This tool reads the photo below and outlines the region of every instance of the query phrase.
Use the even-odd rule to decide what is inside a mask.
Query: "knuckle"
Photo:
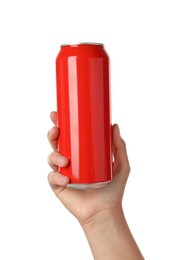
[[[51,171],[48,175],[47,177],[49,184],[51,183],[51,179],[52,175],[54,172],[55,171]]]
[[[56,152],[55,151],[51,152],[47,157],[47,160],[50,165],[54,160],[55,156],[55,154]]]
[[[126,149],[126,144],[124,140],[122,138],[122,144]]]
[[[50,165],[50,163],[51,159],[50,161],[51,155],[50,153],[47,157],[47,161]]]
[[[50,139],[50,135],[51,129],[47,132],[47,137],[49,141]]]
[[[128,162],[125,166],[124,164],[124,171],[128,176],[130,173],[131,169],[129,164]]]
[[[131,166],[129,164],[129,174],[131,171]]]

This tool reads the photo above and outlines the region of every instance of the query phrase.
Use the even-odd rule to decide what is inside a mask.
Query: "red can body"
[[[60,129],[59,144],[58,151],[69,159],[68,167],[60,168],[60,172],[70,178],[70,184],[67,186],[74,188],[93,188],[100,187],[112,180],[112,164],[111,141],[111,112],[110,97],[109,74],[109,58],[104,48],[103,44],[91,43],[79,43],[81,44],[62,45],[56,60],[57,103],[58,117],[58,125]]]

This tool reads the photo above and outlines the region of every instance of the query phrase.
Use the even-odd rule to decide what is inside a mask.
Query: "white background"
[[[141,250],[147,260],[173,260],[172,242],[173,226],[173,213],[172,209],[173,193],[173,139],[172,135],[173,131],[173,96],[172,92],[173,84],[173,8],[172,1],[165,0],[99,1],[36,0],[24,1],[0,0],[0,7],[0,159],[0,259],[6,260],[16,259],[20,260],[59,259],[91,260],[92,256],[84,235],[77,221],[61,204],[52,193],[47,182],[47,175],[50,171],[47,161],[47,156],[51,151],[46,135],[48,130],[52,125],[49,119],[49,112],[56,109],[55,88],[55,59],[61,43],[68,42],[92,41],[103,42],[111,60],[112,110],[112,121],[120,125],[121,133],[127,144],[128,152],[132,170],[127,186],[124,198],[124,208],[128,223]]]

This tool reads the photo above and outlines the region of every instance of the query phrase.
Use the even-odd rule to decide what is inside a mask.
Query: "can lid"
[[[72,43],[69,43],[61,44],[61,47],[67,46],[71,46],[86,45],[93,45],[104,46],[104,44],[103,43],[91,42],[76,42]]]

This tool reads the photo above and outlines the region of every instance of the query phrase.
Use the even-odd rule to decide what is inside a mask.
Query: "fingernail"
[[[61,167],[65,167],[67,165],[68,161],[69,160],[65,157],[61,155],[58,155],[56,159],[57,163],[57,165]]]

